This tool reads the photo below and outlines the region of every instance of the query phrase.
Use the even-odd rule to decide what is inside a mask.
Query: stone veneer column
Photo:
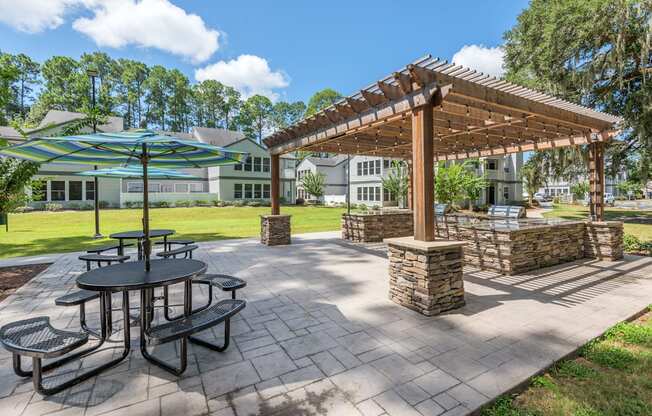
[[[623,222],[619,221],[590,221],[586,223],[586,229],[584,237],[584,256],[588,258],[593,258],[604,259],[613,261],[623,259],[623,239],[624,235],[623,226]]]
[[[411,237],[386,239],[388,250],[390,280],[389,285],[389,298],[394,302],[428,316],[433,316],[449,310],[461,307],[465,304],[462,267],[463,263],[463,247],[466,243],[459,241],[418,241]]]
[[[270,246],[283,245],[287,245],[291,244],[291,234],[290,215],[261,215],[261,243]]]

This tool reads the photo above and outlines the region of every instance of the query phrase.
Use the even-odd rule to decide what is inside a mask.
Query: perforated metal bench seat
[[[147,332],[148,342],[151,345],[157,345],[177,340],[181,338],[186,337],[209,328],[229,319],[240,311],[246,306],[246,302],[242,300],[225,299],[220,301],[212,306],[199,312],[194,313],[187,317],[153,327]]]
[[[120,244],[112,244],[104,246],[89,249],[88,248],[87,253],[98,254],[100,254],[107,251],[113,250],[117,250],[120,248]],[[122,247],[129,247],[134,245],[130,243],[131,244],[123,244]]]
[[[71,292],[54,300],[57,306],[72,306],[81,305],[87,302],[92,300],[99,299],[100,296],[99,292],[80,289]]]
[[[95,262],[123,262],[129,259],[131,256],[123,255],[112,255],[92,254],[80,255],[79,258],[81,260]]]
[[[225,291],[234,291],[246,287],[246,281],[236,277],[228,275],[222,274],[205,274],[196,277],[192,281],[199,283],[211,284]]]
[[[87,343],[88,341],[88,334],[79,332],[60,330],[51,326],[49,317],[37,317],[11,323],[0,328],[0,341],[7,350],[21,356],[27,356],[41,359],[61,356]]]
[[[160,252],[156,254],[158,257],[162,257],[167,258],[171,257],[175,258],[180,255],[184,255],[186,257],[192,258],[192,252],[199,247],[196,245],[188,245],[186,246],[180,247],[176,249]]]

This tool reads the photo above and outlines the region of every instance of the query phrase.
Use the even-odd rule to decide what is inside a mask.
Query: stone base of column
[[[461,307],[465,305],[462,267],[463,263],[463,247],[466,243],[459,241],[445,241],[441,240],[430,242],[417,241],[412,237],[385,239],[388,247],[389,269],[389,296],[390,300],[427,316],[434,316],[446,311]]]
[[[261,215],[261,243],[270,246],[283,245],[287,245],[291,244],[291,234],[290,215]]]
[[[619,221],[590,221],[586,223],[586,229],[584,239],[584,253],[585,257],[603,259],[613,261],[623,259],[623,239],[624,235],[623,226],[623,222]]]

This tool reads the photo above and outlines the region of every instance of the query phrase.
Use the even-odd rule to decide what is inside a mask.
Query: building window
[[[239,164],[234,165],[234,170],[238,171],[242,171],[243,167],[243,164],[241,163],[237,163]]]
[[[262,170],[262,158],[260,157],[254,157],[253,164],[253,171],[256,172],[261,172]]]
[[[193,183],[189,184],[189,191],[192,193],[196,193],[203,192],[203,187],[202,183]]]
[[[86,181],[85,184],[86,191],[86,195],[85,196],[87,201],[94,201],[95,199],[95,185],[94,181]],[[43,188],[44,190],[45,192],[45,188]]]
[[[175,189],[175,193],[188,193],[188,184],[180,183],[174,185]]]
[[[160,184],[160,192],[163,193],[172,193],[174,190],[174,185],[172,184],[167,183],[163,184]]]
[[[254,184],[254,196],[252,196],[256,199],[261,199],[262,197],[262,184]]]
[[[250,157],[248,157],[244,165],[244,171],[251,172],[252,170],[252,158]]]
[[[496,160],[490,159],[488,160],[487,161],[487,169],[490,170],[496,170],[497,168],[496,164],[497,166]]]
[[[263,193],[262,198],[265,199],[270,199],[271,191],[271,189],[270,184],[263,184]],[[288,198],[289,196],[290,195],[288,191]]]
[[[242,199],[243,195],[242,192],[242,184],[234,184],[234,199]]]
[[[379,187],[375,187],[375,200],[377,201],[381,201],[381,188]],[[378,163],[379,166],[380,163]],[[379,162],[381,161],[377,161]]]
[[[69,200],[74,201],[81,201],[82,199],[82,182],[80,181],[69,181]]]
[[[384,169],[389,169],[391,165],[391,161],[388,159],[384,159],[383,161],[383,165]]]
[[[361,198],[365,201],[368,201],[368,187],[363,187],[363,198]]]
[[[362,187],[358,187],[357,190],[357,198],[360,202],[362,199]]]
[[[65,181],[52,181],[50,182],[51,190],[51,200],[54,201],[64,201],[65,199]]]
[[[253,195],[252,188],[252,184],[244,184],[244,198],[247,199],[252,199]]]
[[[143,191],[143,183],[141,182],[127,182],[127,192],[130,193],[142,193]]]
[[[262,169],[263,167],[263,172],[270,172],[270,158],[265,157],[264,159],[263,157],[263,164]],[[290,161],[288,161],[287,166],[290,168],[292,168]]]
[[[357,176],[362,176],[362,162],[357,162]]]
[[[383,189],[383,200],[386,201],[393,201],[395,200],[394,196],[389,190],[385,189]]]
[[[381,173],[381,160],[376,160],[375,163],[375,173],[376,175],[380,175]]]
[[[366,162],[363,162],[363,176],[367,176],[369,174],[369,170],[368,161],[364,161]]]
[[[158,183],[148,183],[148,191],[151,193],[159,193],[160,191],[160,184]]]
[[[505,186],[503,189],[503,197],[505,201],[509,200],[509,187]]]

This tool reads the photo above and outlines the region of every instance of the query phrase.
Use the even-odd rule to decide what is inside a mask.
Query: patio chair
[[[141,333],[145,338],[147,345],[154,346],[176,341],[181,341],[179,352],[180,360],[180,366],[175,368],[148,353],[145,345],[141,344],[141,351],[144,356],[166,369],[178,375],[182,374],[187,366],[187,342],[189,338],[192,342],[219,352],[223,352],[228,348],[230,340],[230,319],[246,307],[246,302],[242,300],[224,299],[210,307],[175,320],[152,327]],[[210,328],[224,322],[224,343],[220,346],[192,336],[192,335]],[[141,298],[141,302],[146,301]]]
[[[107,263],[105,264],[110,265],[115,262],[123,263],[130,258],[130,256],[122,255],[113,255],[91,254],[87,254],[79,256],[79,260],[85,261],[86,265],[87,271],[91,271],[91,263],[96,263],[98,267],[102,267],[102,263]]]

